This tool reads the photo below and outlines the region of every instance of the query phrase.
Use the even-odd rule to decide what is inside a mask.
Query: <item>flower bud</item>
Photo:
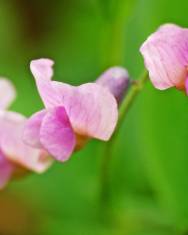
[[[128,89],[129,85],[129,75],[127,71],[127,70],[122,67],[112,67],[105,71],[96,81],[96,83],[101,85],[109,89],[116,99],[118,103],[119,104],[120,104],[122,100]]]

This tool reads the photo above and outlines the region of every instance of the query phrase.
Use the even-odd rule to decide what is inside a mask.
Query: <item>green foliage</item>
[[[176,90],[162,92],[155,90],[149,82],[132,107],[113,148],[113,158],[110,164],[110,200],[107,208],[102,208],[99,202],[100,182],[100,172],[103,144],[93,140],[81,151],[73,155],[70,161],[64,164],[56,164],[46,173],[42,175],[31,175],[19,181],[12,182],[8,189],[13,195],[17,195],[27,204],[31,206],[38,219],[38,233],[49,235],[106,235],[184,235],[188,229],[188,153],[187,149],[188,131],[188,101],[186,96]],[[48,1],[42,1],[49,12],[53,9],[46,17],[47,30],[39,37],[27,38],[24,33],[25,29],[23,23],[27,20],[32,21],[32,17],[20,13],[18,1],[1,1],[0,6],[1,19],[0,24],[0,74],[9,77],[16,85],[18,92],[18,97],[12,109],[28,115],[40,109],[42,105],[29,70],[29,62],[32,58],[43,57],[52,57],[56,62],[54,79],[76,84],[95,80],[100,73],[108,66],[120,64],[128,68],[132,77],[136,79],[143,69],[143,62],[139,52],[139,47],[149,34],[155,30],[161,23],[172,22],[188,27],[187,16],[188,1],[184,0],[180,1],[160,0],[107,0],[83,0],[57,1],[53,4]],[[37,1],[32,1],[35,6],[37,12]]]

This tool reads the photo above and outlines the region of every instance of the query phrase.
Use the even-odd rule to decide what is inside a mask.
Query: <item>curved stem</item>
[[[112,152],[115,142],[125,118],[128,113],[129,110],[135,100],[137,96],[140,92],[143,89],[144,85],[148,79],[148,74],[145,70],[144,72],[141,76],[140,79],[133,81],[130,88],[128,93],[124,99],[120,107],[119,116],[119,120],[114,134],[110,140],[105,146],[102,162],[101,171],[101,193],[100,198],[102,203],[107,201],[109,196],[109,168],[112,156]]]
[[[120,107],[119,116],[118,127],[117,125],[116,132],[115,131],[116,135],[121,125],[127,113],[133,102],[137,96],[143,88],[145,84],[148,79],[148,72],[146,71],[144,71],[138,80],[133,80],[131,86],[127,95],[124,99]]]

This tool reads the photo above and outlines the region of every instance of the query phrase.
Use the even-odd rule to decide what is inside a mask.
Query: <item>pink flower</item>
[[[148,69],[150,78],[154,86],[159,89],[163,90],[174,86],[179,89],[185,90],[188,87],[186,87],[188,75],[188,29],[182,28],[176,25],[172,24],[166,24],[162,26],[145,41],[141,47],[140,51],[144,58],[146,67]]]
[[[120,104],[124,96],[125,96],[129,86],[129,75],[127,71],[127,70],[122,67],[112,67],[105,71],[96,81],[96,83],[105,87],[109,89],[109,90],[114,96],[119,104]]]
[[[110,138],[116,126],[118,115],[117,103],[114,97],[109,90],[95,83],[87,83],[77,87],[55,81],[51,81],[53,74],[52,65],[53,67],[53,61],[48,59],[39,59],[31,62],[30,68],[35,79],[38,90],[45,106],[45,109],[33,115],[29,120],[26,125],[24,133],[24,141],[34,147],[42,147],[52,155],[57,161],[64,161],[69,159],[74,150],[82,147],[86,140],[90,138],[94,138],[106,141]]]
[[[35,149],[28,146],[22,141],[22,134],[25,123],[27,119],[22,115],[18,113],[4,110],[11,104],[14,99],[16,95],[15,89],[9,81],[5,79],[1,79],[0,82],[0,143],[0,188],[3,188],[11,178],[21,172],[28,170],[34,171],[40,173],[44,171],[49,167],[51,163],[51,159],[47,157],[46,153],[44,151]]]

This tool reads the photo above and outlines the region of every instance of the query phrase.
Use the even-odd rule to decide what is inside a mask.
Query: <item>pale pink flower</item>
[[[87,83],[76,87],[61,82],[51,81],[53,74],[53,61],[49,59],[39,59],[31,62],[30,68],[35,79],[38,90],[45,106],[45,109],[33,115],[29,120],[26,125],[24,133],[24,141],[34,147],[41,147],[48,151],[56,160],[63,161],[68,160],[74,150],[82,147],[86,140],[90,138],[94,138],[106,141],[109,140],[116,126],[118,115],[117,103],[114,97],[109,90],[109,89],[95,83]]]
[[[35,149],[25,144],[22,139],[22,134],[25,123],[27,119],[22,115],[18,113],[5,110],[11,104],[14,99],[16,95],[15,89],[9,81],[5,79],[0,79],[0,188],[3,188],[12,177],[17,174],[20,170],[23,171],[23,169],[37,172],[37,173],[41,173],[47,169],[50,165],[52,161],[43,150]]]
[[[156,32],[149,36],[147,40],[143,44],[140,50],[142,55],[143,55],[146,67],[148,69],[150,78],[154,86],[159,89],[162,90],[172,87],[175,87],[179,89],[185,90],[188,76],[188,29],[179,27],[179,26],[172,24],[165,24],[159,28]]]

